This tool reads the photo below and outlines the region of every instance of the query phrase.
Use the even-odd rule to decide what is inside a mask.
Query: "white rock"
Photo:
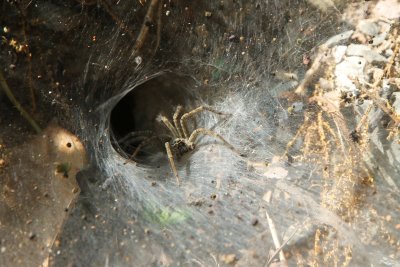
[[[394,158],[399,162],[400,162],[400,144],[397,142],[395,141],[391,143],[391,147],[390,150]]]
[[[303,110],[304,104],[303,102],[295,102],[292,104],[293,110],[293,111],[297,113]]]
[[[400,5],[398,0],[384,0],[382,1],[378,1],[373,11],[373,14],[378,17],[384,17],[388,19],[398,19],[400,16]]]
[[[357,28],[357,29],[361,31],[363,33],[372,36],[376,36],[379,32],[380,28],[378,26],[374,21],[370,20],[362,20],[358,23]]]
[[[386,49],[388,50],[384,50],[386,51],[384,52],[387,57],[388,57],[392,56],[394,52],[393,51],[392,49]]]
[[[352,80],[357,78],[359,80],[364,81],[364,69],[366,64],[366,60],[364,58],[355,56],[350,56],[352,57],[348,57],[336,66],[335,72],[337,89],[340,91],[347,91],[354,92],[358,91]]]
[[[330,48],[338,44],[343,41],[348,40],[352,35],[354,31],[352,30],[348,30],[350,31],[343,32],[339,34],[332,37],[326,41],[324,45],[329,48]]]
[[[395,100],[393,104],[392,104],[394,111],[398,117],[399,115],[400,117],[400,92],[395,92],[391,95],[395,97]]]
[[[333,54],[335,61],[336,64],[342,61],[343,57],[344,56],[346,52],[347,46],[341,45],[337,46],[333,49]]]
[[[378,46],[383,43],[386,39],[388,34],[389,33],[385,31],[380,34],[376,35],[373,39],[373,41],[372,45],[374,46]]]
[[[388,59],[377,52],[371,49],[369,46],[360,44],[350,44],[346,50],[346,54],[349,56],[361,56],[365,58],[369,63],[386,62],[388,61]]]
[[[374,143],[376,147],[382,154],[386,154],[385,153],[382,142],[380,141],[379,134],[379,129],[377,126],[371,134],[370,140]]]

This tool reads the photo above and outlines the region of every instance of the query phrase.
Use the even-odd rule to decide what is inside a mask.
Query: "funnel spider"
[[[196,146],[196,142],[199,135],[207,135],[220,140],[225,145],[232,150],[236,152],[236,149],[220,135],[209,129],[203,128],[198,128],[190,133],[188,131],[187,124],[187,120],[200,112],[207,111],[220,115],[231,115],[216,110],[210,107],[202,105],[189,112],[183,114],[183,107],[178,105],[172,118],[172,123],[166,116],[160,115],[158,116],[158,120],[164,124],[169,131],[169,134],[155,136],[149,137],[138,145],[130,159],[135,157],[144,146],[157,139],[159,140],[165,138],[168,140],[165,144],[165,148],[171,169],[176,179],[178,185],[180,185],[180,178],[175,163],[175,157],[178,159],[187,153],[194,150]]]

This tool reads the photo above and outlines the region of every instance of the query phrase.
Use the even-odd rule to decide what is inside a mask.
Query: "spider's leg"
[[[166,142],[165,145],[166,150],[168,157],[171,169],[174,174],[175,175],[178,186],[180,186],[180,179],[175,165],[173,153],[172,154],[171,148],[169,142]]]
[[[183,133],[179,124],[178,120],[179,116],[183,109],[183,107],[179,105],[178,105],[175,112],[173,116],[173,120],[175,128],[177,131],[179,135],[179,138],[184,138]]]
[[[186,121],[188,118],[192,117],[198,113],[203,111],[206,110],[219,115],[232,115],[230,114],[221,112],[214,109],[208,106],[201,106],[197,108],[187,113],[186,113],[182,116],[180,121],[182,130],[183,130],[184,137],[187,139],[189,138],[189,135],[187,130]]]
[[[160,115],[159,118],[169,130],[171,133],[175,138],[179,138],[179,134],[177,130],[172,124],[167,117]]]
[[[117,139],[117,144],[122,147],[128,148],[132,145],[131,144],[137,143],[141,140],[144,140],[155,134],[151,131],[135,131],[127,134],[118,140]]]
[[[241,155],[236,149],[235,147],[234,147],[220,135],[216,133],[213,131],[203,128],[199,128],[195,130],[194,130],[190,136],[188,140],[190,143],[194,143],[199,134],[208,135],[220,140],[223,144],[236,153],[240,155]]]
[[[135,145],[139,144],[140,145],[141,143],[149,138],[148,136],[136,136],[138,137],[133,137],[123,143],[119,143],[120,146],[124,148],[124,150],[131,150],[136,147],[138,147],[134,145],[137,144]]]
[[[132,154],[125,163],[125,164],[130,160],[134,159],[136,156],[145,145],[147,145],[152,142],[156,139],[160,139],[159,138],[158,136],[154,136],[150,137],[140,143]]]

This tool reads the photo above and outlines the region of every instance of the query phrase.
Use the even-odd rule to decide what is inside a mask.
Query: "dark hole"
[[[161,114],[165,116],[172,122],[172,117],[177,105],[181,105],[186,109],[192,108],[195,100],[194,94],[196,87],[195,82],[191,78],[170,73],[167,73],[147,81],[136,87],[119,101],[111,112],[110,123],[111,135],[113,139],[113,147],[123,156],[129,159],[139,146],[142,146],[133,160],[137,162],[153,165],[160,161],[155,155],[164,156],[165,152],[164,145],[170,134],[169,130],[156,118]]]
[[[71,146],[73,145],[69,142],[65,145],[69,148],[73,147]]]

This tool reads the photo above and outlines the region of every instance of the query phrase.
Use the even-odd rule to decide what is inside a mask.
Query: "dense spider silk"
[[[165,265],[210,266],[237,261],[239,266],[263,266],[268,260],[269,251],[276,247],[271,237],[266,211],[275,223],[279,237],[282,243],[297,229],[297,233],[291,240],[286,251],[291,251],[290,264],[294,264],[303,258],[310,264],[314,259],[315,240],[322,240],[326,254],[333,253],[336,261],[346,264],[349,259],[360,265],[377,262],[382,256],[382,251],[370,251],[351,226],[344,223],[341,214],[327,208],[320,198],[327,180],[323,179],[324,164],[319,160],[302,161],[298,157],[302,150],[302,141],[293,139],[303,122],[305,110],[300,109],[291,114],[287,110],[295,100],[288,100],[297,83],[295,76],[302,77],[307,68],[303,64],[303,55],[332,35],[346,30],[346,24],[339,21],[341,5],[322,11],[303,1],[237,1],[233,3],[181,3],[167,4],[162,10],[162,18],[161,39],[158,46],[156,25],[148,37],[147,49],[159,48],[158,53],[140,57],[127,48],[121,48],[120,29],[116,26],[111,37],[105,41],[111,43],[111,51],[100,46],[91,61],[108,67],[107,71],[95,70],[89,63],[84,87],[93,90],[86,99],[90,105],[95,105],[93,118],[84,118],[80,123],[86,127],[81,133],[87,139],[95,167],[82,174],[82,181],[93,179],[93,173],[97,173],[96,182],[87,184],[77,208],[76,215],[67,222],[63,238],[70,239],[73,232],[87,225],[96,225],[96,232],[82,231],[79,243],[70,243],[62,248],[68,256],[84,247],[96,247],[96,251],[88,251],[89,257],[80,257],[78,262],[102,265],[120,266]],[[118,146],[113,145],[117,129],[112,129],[110,113],[122,98],[136,89],[136,101],[127,113],[126,124],[132,123],[135,131],[158,129],[159,124],[155,119],[159,112],[171,117],[176,106],[181,105],[188,110],[204,104],[233,115],[225,119],[210,113],[196,114],[196,124],[189,125],[192,131],[197,127],[211,129],[222,136],[247,158],[241,157],[211,138],[203,137],[193,152],[185,155],[176,163],[182,185],[178,187],[169,166],[166,154],[162,149],[153,151],[152,156],[138,163],[128,162],[118,152]],[[312,122],[324,119],[318,114],[318,106],[306,110]],[[152,79],[158,80],[151,93],[146,93],[142,86]],[[86,213],[100,214],[87,222],[80,219]],[[133,11],[126,6],[128,22]],[[140,15],[145,9],[135,3]],[[69,261],[57,256],[55,262]],[[314,136],[323,134],[317,129]],[[331,162],[325,170],[330,170]]]

